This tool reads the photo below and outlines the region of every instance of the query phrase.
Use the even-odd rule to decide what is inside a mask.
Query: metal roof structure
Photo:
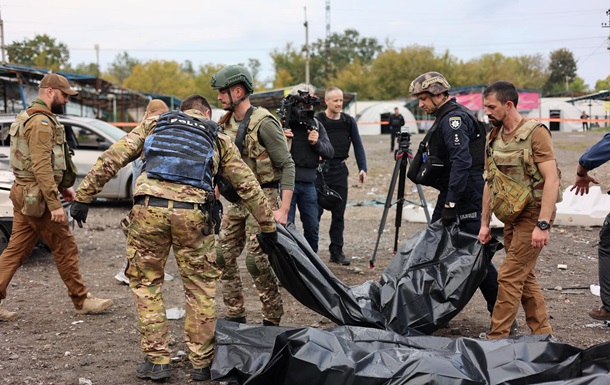
[[[93,107],[97,112],[97,116],[112,115],[114,120],[127,121],[137,120],[144,112],[150,97],[142,93],[124,88],[118,86],[99,77],[62,71],[54,72],[67,78],[71,85],[79,94],[70,99],[82,106]],[[42,77],[51,72],[47,69],[9,64],[1,64],[0,69],[0,102],[3,106],[3,112],[18,112],[7,110],[12,106],[17,106],[19,110],[27,107],[25,88],[37,89]]]

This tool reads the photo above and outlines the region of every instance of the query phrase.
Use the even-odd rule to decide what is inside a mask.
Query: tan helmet
[[[409,87],[409,93],[414,96],[424,92],[428,92],[433,95],[437,95],[449,91],[451,87],[449,83],[443,75],[437,72],[428,72],[419,76],[414,80],[411,83]]]

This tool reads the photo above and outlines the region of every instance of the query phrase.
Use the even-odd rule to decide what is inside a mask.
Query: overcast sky
[[[196,66],[208,63],[234,64],[247,63],[249,58],[258,58],[262,64],[261,80],[272,78],[273,68],[269,53],[276,49],[282,50],[289,42],[298,48],[305,43],[305,6],[309,25],[309,43],[326,36],[326,1],[278,0],[183,1],[135,0],[107,0],[101,1],[63,0],[51,2],[47,0],[0,0],[0,10],[4,26],[4,44],[33,38],[37,34],[47,34],[68,46],[72,64],[97,62],[95,45],[99,45],[99,64],[104,72],[117,54],[126,51],[133,57],[143,60],[174,60],[181,63],[188,59]],[[609,28],[603,28],[602,23],[608,24],[609,0],[515,0],[507,1],[473,0],[421,1],[391,0],[330,0],[330,32],[342,33],[346,28],[354,28],[364,37],[376,37],[381,44],[387,41],[397,48],[415,44],[434,46],[437,52],[449,50],[452,55],[465,60],[487,53],[499,52],[507,56],[541,54],[546,58],[552,50],[568,48],[577,60],[578,74],[593,88],[596,81],[610,75]]]

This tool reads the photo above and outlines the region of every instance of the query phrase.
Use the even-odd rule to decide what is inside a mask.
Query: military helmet
[[[429,92],[430,94],[437,95],[448,91],[451,87],[449,83],[443,75],[437,72],[428,72],[419,76],[414,80],[411,83],[409,87],[409,93],[414,96],[424,92]]]
[[[216,90],[229,87],[241,83],[243,83],[248,93],[252,93],[254,90],[254,85],[252,76],[248,70],[248,69],[240,65],[229,65],[219,71],[211,78],[211,87]]]
[[[340,205],[343,200],[339,194],[335,191],[331,189],[325,184],[317,187],[317,191],[318,203],[321,207],[327,210],[332,211]]]

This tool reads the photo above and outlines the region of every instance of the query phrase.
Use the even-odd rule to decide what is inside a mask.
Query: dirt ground
[[[81,253],[81,269],[86,283],[95,296],[114,299],[114,307],[107,313],[95,316],[76,315],[55,268],[52,255],[38,249],[18,271],[8,289],[7,309],[20,312],[18,321],[0,324],[0,384],[97,384],[116,385],[150,383],[135,378],[135,369],[142,360],[133,301],[128,287],[117,282],[113,277],[123,263],[125,239],[119,228],[119,220],[129,211],[130,203],[104,202],[93,203],[85,229],[74,229]],[[544,293],[556,339],[583,348],[610,340],[610,327],[587,317],[588,309],[600,305],[600,300],[585,289],[557,290],[553,288],[585,287],[598,283],[597,244],[599,227],[555,227],[551,234],[551,242],[542,252],[535,271]],[[394,237],[396,206],[389,208],[385,231],[381,236],[375,269],[369,269],[369,260],[373,253],[384,206],[368,204],[374,200],[385,201],[394,165],[393,154],[389,152],[389,136],[363,136],[369,168],[367,183],[358,186],[355,161],[350,158],[350,186],[349,206],[346,213],[345,253],[353,259],[352,265],[347,267],[331,264],[331,268],[338,278],[349,285],[356,285],[368,280],[377,280],[392,257]],[[573,182],[578,158],[586,148],[601,138],[602,133],[589,132],[585,133],[554,133],[556,150],[562,172],[564,188]],[[434,335],[476,337],[488,329],[489,321],[483,298],[478,291],[465,309],[451,321],[448,328],[437,331]],[[332,322],[304,307],[283,290],[285,313],[281,325],[300,327],[310,326],[324,328],[335,326]],[[184,355],[186,347],[183,341],[183,320],[172,320],[171,325],[175,360],[170,383],[189,383],[189,366]],[[247,272],[244,276],[247,300],[248,323],[262,324],[259,301]],[[180,279],[165,283],[164,295],[167,308],[183,308],[184,298]],[[330,217],[328,213],[323,216],[320,229],[320,258],[328,260],[328,230]],[[421,223],[409,223],[403,218],[399,233],[399,244],[425,226]],[[602,188],[610,188],[610,176],[606,165],[592,173],[602,182]],[[410,181],[405,188],[406,199],[418,201],[418,196]],[[520,334],[529,334],[522,311],[518,316]],[[166,271],[177,277],[177,266],[171,258]],[[423,135],[412,135],[411,148],[416,149]],[[224,306],[221,301],[216,305],[218,317],[224,317]],[[503,258],[503,251],[494,256],[494,264],[499,267]],[[426,189],[425,194],[427,201],[434,201],[436,194]],[[567,264],[567,269],[559,270],[557,264]]]

